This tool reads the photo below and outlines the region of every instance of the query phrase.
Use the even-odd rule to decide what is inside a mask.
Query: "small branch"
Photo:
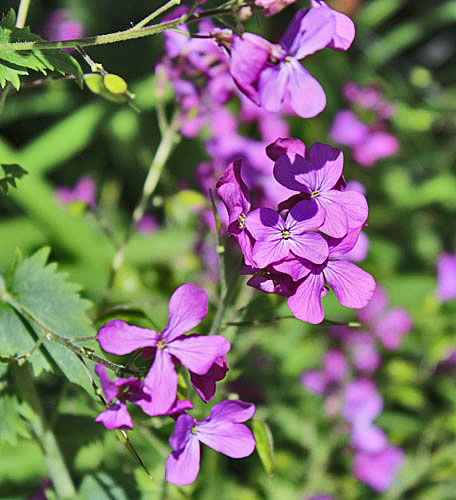
[[[134,28],[132,29],[139,29],[143,27],[149,23],[151,21],[160,15],[174,6],[177,6],[181,4],[181,0],[169,0],[167,3],[160,7],[145,18],[132,27]]]
[[[17,17],[16,22],[16,27],[19,28],[24,28],[31,0],[21,0],[19,5]]]

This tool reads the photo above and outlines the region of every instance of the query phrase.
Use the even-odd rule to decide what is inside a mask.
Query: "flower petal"
[[[170,483],[180,486],[185,486],[190,484],[195,480],[198,475],[200,467],[200,445],[196,436],[192,435],[191,436],[185,447],[180,453],[173,451],[169,456],[166,463],[166,480]]]
[[[325,221],[320,227],[319,230],[325,234],[334,238],[343,238],[348,233],[348,227],[347,216],[343,207],[333,200],[333,197],[327,197],[327,193],[341,193],[338,191],[332,190],[324,193],[324,195],[320,195],[317,199],[317,203],[324,209],[326,214]]]
[[[207,373],[203,375],[199,375],[193,372],[190,372],[190,377],[192,385],[203,401],[208,402],[212,399],[215,394],[216,388],[216,382],[223,379],[229,369],[225,354],[224,356],[217,358]]]
[[[317,270],[310,273],[302,282],[298,287],[295,294],[288,299],[288,306],[293,314],[296,318],[313,324],[317,324],[322,322],[324,318],[324,313],[321,302],[321,299],[324,294],[324,278],[322,273]]]
[[[308,154],[308,159],[311,164],[314,176],[314,180],[313,185],[315,190],[323,191],[332,190],[342,175],[344,161],[344,157],[341,150],[322,143],[316,142],[311,147]]]
[[[345,261],[329,260],[324,272],[325,277],[328,283],[333,289],[335,294],[342,306],[358,309],[365,307],[372,297],[375,290],[376,285],[375,281],[371,275],[354,264],[350,262]]]
[[[98,332],[97,338],[102,349],[113,354],[122,355],[130,353],[140,348],[147,347],[155,347],[158,339],[158,334],[156,331],[131,325],[121,320],[112,320],[105,324]]]
[[[159,415],[166,414],[175,401],[177,394],[178,377],[170,354],[162,349],[157,349],[154,361],[148,373],[145,378],[145,382],[144,392],[151,395],[152,399],[151,405],[148,407],[149,411],[148,415]]]
[[[267,67],[261,72],[258,83],[258,89],[261,105],[267,112],[276,112],[280,111],[283,105],[289,78],[289,68],[287,63],[280,63],[279,65],[271,67]]]
[[[111,381],[107,374],[106,367],[101,364],[97,364],[94,370],[98,377],[99,377],[102,388],[107,402],[110,403],[117,397],[118,393],[118,388],[115,383]]]
[[[169,443],[173,451],[180,452],[184,449],[188,442],[191,436],[191,431],[193,426],[195,422],[194,418],[187,414],[183,414],[178,417],[175,424],[174,430],[169,439]]]
[[[199,324],[203,318],[207,315],[208,299],[206,292],[192,284],[186,283],[177,288],[171,297],[169,304],[169,320],[167,325],[162,334],[161,338],[169,342],[181,335],[189,331]]]
[[[273,173],[276,180],[283,186],[291,190],[310,194],[313,190],[313,176],[309,173],[313,170],[311,164],[301,155],[290,151],[280,156],[277,160],[274,166]]]
[[[227,422],[211,422],[201,424],[197,423],[197,435],[199,440],[216,451],[224,454],[232,458],[243,458],[248,456],[254,451],[256,444],[255,438],[250,430],[246,425],[242,424]]]
[[[304,232],[304,233],[296,235],[289,239],[289,248],[296,256],[304,258],[315,264],[321,264],[325,262],[328,257],[328,246],[326,241],[321,234],[310,232]]]
[[[216,421],[224,421],[236,423],[242,423],[252,418],[256,410],[254,404],[238,400],[225,400],[213,406],[207,420]]]
[[[167,346],[167,351],[174,356],[189,370],[199,375],[203,375],[207,373],[217,358],[226,354],[230,348],[230,343],[224,337],[217,335],[206,336],[196,335],[188,335],[175,340]]]
[[[348,228],[350,230],[359,228],[366,222],[368,215],[368,206],[365,196],[355,191],[349,190],[341,191],[331,190],[326,192],[321,196],[321,200],[330,201],[337,204],[342,207],[346,215]]]
[[[293,59],[282,64],[290,65],[289,72],[287,89],[290,96],[290,103],[291,107],[297,115],[303,118],[311,118],[323,111],[326,105],[326,95],[322,86],[297,60]]]
[[[245,220],[245,225],[248,230],[255,240],[271,242],[275,241],[280,238],[281,232],[284,227],[284,221],[276,211],[268,208],[259,208],[249,213]]]
[[[120,401],[116,401],[114,404],[104,411],[97,416],[94,421],[103,425],[109,430],[118,429],[133,429],[133,424],[127,408],[126,404]]]
[[[266,153],[268,157],[274,161],[277,161],[280,156],[289,152],[297,153],[303,157],[305,156],[306,152],[306,146],[300,139],[288,138],[279,138],[277,139],[266,147]]]

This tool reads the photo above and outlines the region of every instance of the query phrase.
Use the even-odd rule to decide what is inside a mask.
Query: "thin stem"
[[[150,14],[145,18],[141,21],[135,25],[134,25],[132,29],[139,29],[143,27],[149,23],[151,21],[160,15],[174,6],[180,5],[181,4],[181,0],[169,0],[168,2]]]
[[[58,498],[65,499],[75,498],[76,491],[56,438],[49,425],[40,401],[40,397],[38,393],[31,373],[29,364],[26,364],[21,367],[14,365],[14,375],[18,391],[24,402],[26,402],[32,411],[27,413],[28,419],[34,433],[40,444],[43,451],[46,467],[56,492]]]
[[[21,0],[20,3],[18,10],[18,13],[16,21],[16,27],[19,28],[24,28],[31,0]]]
[[[137,224],[139,220],[143,217],[149,201],[157,185],[164,167],[179,138],[178,131],[180,124],[176,113],[173,118],[168,129],[162,137],[161,141],[150,166],[149,171],[144,184],[141,197],[133,212],[132,218],[126,232],[124,239],[117,250],[114,256],[111,267],[107,288],[102,301],[102,305],[105,303],[113,286],[116,275],[123,263],[127,246]]]
[[[72,48],[102,45],[136,39],[158,34],[166,30],[177,27],[183,24],[188,23],[197,22],[202,19],[220,14],[230,13],[232,9],[212,9],[204,12],[191,14],[187,13],[175,19],[165,22],[138,29],[131,28],[127,30],[106,34],[61,41],[18,42],[0,44],[0,52],[5,51],[49,50],[49,49]]]
[[[73,343],[71,339],[61,336],[52,330],[49,326],[45,324],[30,311],[7,292],[2,295],[1,299],[12,307],[20,314],[43,333],[45,332],[45,339],[59,343],[67,348],[77,355],[91,360],[104,365],[120,376],[124,375],[127,373],[139,376],[143,375],[143,372],[122,366],[105,359],[95,354],[92,348],[82,346],[82,348]]]

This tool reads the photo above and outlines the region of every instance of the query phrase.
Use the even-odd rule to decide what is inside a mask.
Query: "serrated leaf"
[[[66,338],[92,336],[95,332],[86,312],[91,303],[78,295],[80,287],[66,281],[66,274],[58,272],[56,263],[46,264],[49,253],[49,248],[43,248],[30,257],[25,259],[18,264],[11,277],[7,281],[8,292],[25,308],[43,324],[59,335]],[[41,348],[55,363],[70,381],[80,385],[92,395],[92,389],[81,363],[75,354],[65,347],[50,340],[45,340]],[[0,316],[0,328],[10,345],[17,352],[24,347],[16,345],[18,321],[22,323],[17,316],[14,320],[10,312],[2,321]],[[38,351],[33,354],[31,359],[32,365],[36,362],[35,357],[39,355]],[[7,320],[14,323],[13,328],[5,322]],[[21,341],[24,341],[22,329]],[[37,331],[38,337],[43,332]],[[6,306],[2,305],[3,311]]]
[[[274,448],[272,434],[269,427],[265,422],[259,420],[253,419],[253,431],[256,441],[256,450],[259,455],[264,468],[266,472],[270,475],[272,474],[274,465]]]
[[[0,178],[0,188],[7,194],[9,184],[16,189],[16,179],[21,179],[25,175],[29,173],[17,164],[2,164],[1,166],[4,172],[4,177]]]
[[[48,50],[8,51],[0,51],[0,84],[3,88],[8,80],[18,91],[20,86],[20,81],[19,76],[28,75],[29,70],[38,71],[46,75],[48,71],[56,71],[63,75],[68,74],[75,75],[79,81],[82,77],[82,71],[78,62],[69,54],[63,50],[59,49],[52,49]],[[0,43],[33,42],[39,42],[44,40],[41,37],[30,32],[29,27],[21,28],[17,28],[12,23],[15,18],[14,11],[10,10],[0,21]]]
[[[30,438],[31,436],[28,427],[25,422],[21,417],[21,409],[22,405],[14,395],[0,393],[0,443],[8,443],[15,446],[20,438]]]

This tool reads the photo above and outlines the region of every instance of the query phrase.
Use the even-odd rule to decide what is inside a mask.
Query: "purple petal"
[[[290,297],[294,293],[296,288],[291,277],[286,274],[269,271],[263,275],[257,275],[248,280],[247,285],[258,289],[266,293],[274,293],[286,297]]]
[[[335,115],[329,134],[332,141],[339,144],[352,147],[362,143],[365,140],[369,133],[368,126],[361,122],[359,120],[354,112],[350,110],[342,110]]]
[[[359,228],[366,222],[368,215],[368,206],[365,196],[359,193],[351,190],[338,191],[336,190],[331,190],[324,193],[320,199],[330,200],[342,207],[347,217],[348,230]]]
[[[322,295],[324,294],[324,281],[323,274],[317,271],[313,271],[308,275],[298,287],[295,294],[288,299],[288,306],[293,314],[296,318],[313,324],[317,324],[322,322],[324,318],[324,313],[321,302]]]
[[[388,297],[384,289],[379,286],[377,286],[372,299],[367,306],[358,312],[358,317],[361,322],[366,323],[375,323],[379,318],[386,308],[388,301]]]
[[[345,254],[343,255],[343,259],[353,262],[361,262],[365,260],[368,254],[369,248],[369,239],[365,233],[361,232],[359,235],[358,239],[353,248]]]
[[[323,0],[310,0],[312,9],[319,8],[331,11],[335,21],[335,27],[332,38],[327,46],[335,50],[347,50],[351,45],[355,37],[355,27],[353,22],[349,17],[342,13],[330,8]]]
[[[283,154],[290,152],[296,153],[303,157],[305,156],[306,152],[306,146],[301,140],[293,138],[277,138],[273,143],[269,144],[266,148],[266,152],[269,158],[275,161]]]
[[[308,193],[310,194],[314,189],[313,180],[313,176],[309,175],[312,169],[312,165],[308,162],[300,155],[290,151],[287,153],[280,156],[275,163],[273,173],[275,178],[280,184],[289,189],[295,191]]]
[[[175,401],[177,394],[178,377],[170,354],[161,349],[157,349],[154,361],[144,381],[145,384],[144,391],[152,396],[152,403],[149,408],[149,415],[159,415],[166,414]]]
[[[257,91],[256,85],[261,72],[265,66],[270,54],[271,46],[269,42],[261,37],[250,33],[244,33],[243,38],[235,37],[232,48],[229,67],[230,72],[236,84],[243,93],[259,106],[260,102]]]
[[[237,400],[225,400],[213,406],[208,418],[203,421],[224,421],[234,423],[241,423],[246,421],[253,417],[256,409],[254,404]]]
[[[367,425],[355,426],[352,432],[351,438],[352,446],[359,451],[363,451],[369,453],[377,453],[382,451],[387,446],[388,442],[385,434],[383,430],[373,425],[369,424]]]
[[[190,415],[184,414],[178,417],[175,424],[174,430],[169,439],[169,443],[173,451],[180,453],[185,447],[190,439],[191,435],[192,428],[196,421]]]
[[[190,335],[176,339],[167,346],[167,351],[174,356],[189,370],[199,375],[203,375],[207,373],[217,358],[226,354],[230,348],[230,343],[224,337],[217,335],[208,336]]]
[[[95,372],[99,378],[107,402],[110,403],[117,397],[118,393],[118,388],[109,378],[106,371],[106,367],[100,363],[95,366]]]
[[[374,337],[369,332],[353,332],[348,338],[347,343],[351,356],[353,364],[357,370],[368,372],[374,372],[379,366],[381,362],[381,359],[377,349]]]
[[[324,358],[324,372],[326,376],[328,381],[333,382],[338,382],[342,381],[345,377],[347,372],[347,362],[345,356],[342,352],[335,350],[329,350],[326,354]]]
[[[293,234],[297,232],[301,233],[308,230],[316,230],[322,225],[325,219],[325,213],[317,203],[315,203],[311,200],[304,200],[295,204],[291,209],[287,218],[286,224],[290,229]]]
[[[290,98],[290,103],[291,107],[296,114],[303,118],[309,118],[314,117],[323,111],[326,105],[326,95],[322,86],[297,60],[293,59],[291,61],[282,63],[282,65],[288,65],[288,77],[285,84],[288,84],[287,88]]]
[[[268,208],[259,208],[249,213],[245,220],[245,225],[256,241],[262,241],[273,242],[280,238],[281,232],[284,229],[285,225],[283,220],[277,212]]]
[[[400,147],[398,139],[390,134],[382,131],[370,133],[363,142],[355,146],[353,150],[353,156],[356,161],[362,165],[369,167],[374,165],[379,160],[393,155],[397,153]]]
[[[405,309],[395,308],[387,312],[377,323],[375,329],[375,333],[381,340],[384,346],[388,349],[396,349],[400,347],[403,335],[409,332],[412,327],[412,322],[409,315]]]
[[[397,469],[400,467],[404,459],[404,453],[400,448],[389,445],[383,450],[377,454],[373,454],[362,452],[356,454],[353,468],[353,472],[356,477],[367,484],[378,492],[386,491],[394,482]]]
[[[323,395],[326,389],[328,382],[324,373],[320,371],[307,371],[302,374],[300,380],[301,384],[310,392],[317,395]]]
[[[170,483],[180,486],[185,486],[190,484],[195,480],[198,475],[200,466],[200,445],[196,435],[191,435],[184,449],[180,453],[173,451],[169,456],[166,463],[166,480]]]
[[[257,267],[263,269],[269,265],[280,261],[286,258],[290,255],[290,240],[285,240],[278,235],[277,240],[272,242],[270,241],[257,241],[254,246],[252,252],[252,257]]]
[[[330,193],[340,193],[339,191],[331,190],[316,198],[317,202],[325,212],[325,222],[320,226],[319,230],[325,234],[334,238],[343,238],[348,233],[348,227],[347,216],[343,207],[336,202],[334,202],[332,196],[328,197],[326,195]]]
[[[444,253],[439,256],[437,263],[437,294],[440,301],[445,302],[456,298],[456,255]]]
[[[189,331],[199,324],[203,318],[207,315],[208,299],[206,292],[192,284],[187,283],[178,287],[172,295],[169,304],[169,320],[167,325],[163,332],[161,337],[168,342],[170,342],[177,337]]]
[[[226,356],[221,356],[215,360],[215,361],[207,373],[203,375],[199,375],[190,371],[190,377],[192,385],[204,402],[209,402],[215,394],[216,388],[216,382],[224,379],[229,368],[226,358]]]
[[[331,258],[338,258],[343,256],[353,249],[357,242],[361,231],[362,227],[358,228],[348,232],[345,236],[341,238],[337,238],[329,237],[328,239],[329,253]]]
[[[339,180],[342,174],[344,161],[344,157],[342,152],[339,148],[334,148],[328,145],[317,142],[312,145],[308,154],[308,159],[311,165],[312,170],[311,173],[314,179],[312,182],[313,189],[321,191],[325,191],[333,189],[336,184]]]
[[[323,272],[328,283],[333,289],[335,294],[342,306],[358,309],[365,307],[372,297],[375,290],[376,285],[375,281],[371,275],[354,264],[346,261],[333,261],[329,260],[326,268]]]
[[[335,18],[329,9],[300,9],[295,15],[288,27],[280,43],[287,51],[291,55],[297,59],[301,59],[322,49],[329,45],[335,30]]]
[[[98,332],[97,338],[99,343],[103,350],[114,354],[121,355],[127,354],[144,347],[156,347],[159,334],[156,331],[130,325],[121,320],[112,320],[105,324]]]
[[[280,273],[284,273],[290,276],[294,281],[298,281],[309,275],[312,270],[314,269],[314,265],[310,262],[304,259],[296,258],[292,258],[283,261],[279,263],[273,265],[273,268]]]
[[[97,416],[94,421],[103,425],[109,430],[118,429],[133,429],[133,424],[127,408],[126,404],[120,401],[116,401],[113,405]]]
[[[344,403],[342,411],[342,415],[346,421],[356,426],[364,426],[371,423],[381,413],[383,406],[383,401],[374,383],[368,379],[359,379],[346,386],[343,395]]]
[[[246,425],[228,422],[206,422],[201,424],[197,423],[197,435],[199,440],[216,451],[224,454],[232,458],[243,458],[248,456],[254,451],[256,444],[255,438],[250,430]]]
[[[315,264],[321,264],[325,262],[328,257],[328,246],[326,241],[321,234],[310,232],[295,235],[294,237],[289,239],[289,247],[291,251],[294,254],[299,257],[304,258]]]
[[[267,67],[261,72],[258,83],[258,89],[261,105],[266,110],[270,112],[277,112],[281,110],[285,99],[286,91],[288,87],[290,73],[288,63],[280,63],[279,65],[272,67]]]

